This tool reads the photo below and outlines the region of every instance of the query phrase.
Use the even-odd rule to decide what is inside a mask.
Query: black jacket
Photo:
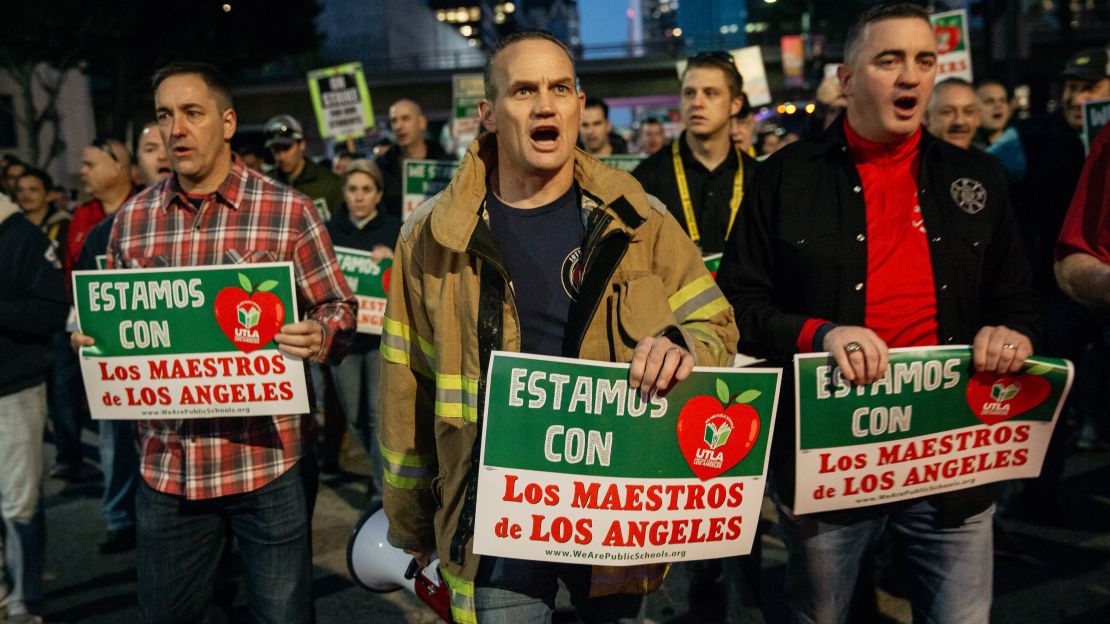
[[[378,215],[360,230],[349,218],[349,213],[345,204],[341,204],[333,214],[332,219],[325,224],[333,246],[350,248],[368,252],[378,245],[385,245],[391,249],[395,248],[402,223],[397,219],[379,210]],[[357,354],[364,354],[380,345],[380,336],[362,333],[357,333],[350,351]]]
[[[721,253],[725,247],[730,215],[729,205],[732,195],[732,189],[739,162],[735,150],[731,151],[725,161],[711,173],[692,155],[682,134],[678,137],[680,152],[700,236],[699,246],[704,254]],[[648,193],[662,201],[681,226],[689,234],[677,184],[671,144],[669,143],[636,166],[633,174]],[[759,163],[746,154],[741,154],[744,170],[743,189],[745,196],[751,192],[754,173]]]
[[[51,335],[63,329],[68,311],[63,272],[59,258],[50,240],[13,205],[0,201],[0,279],[0,355],[0,396],[5,396],[44,382],[50,362],[49,355]]]
[[[404,161],[401,148],[398,146],[394,146],[375,161],[383,175],[383,196],[382,203],[385,213],[400,220],[402,215],[403,189],[402,165]],[[456,160],[442,148],[438,141],[425,140],[426,154],[424,160]]]
[[[790,364],[804,323],[812,317],[847,325],[865,325],[867,253],[866,210],[860,180],[849,153],[840,119],[816,140],[800,142],[783,148],[760,166],[752,193],[747,194],[718,273],[718,283],[734,307],[740,332],[739,350],[787,368],[784,384],[793,384]],[[918,196],[929,239],[935,285],[939,344],[969,344],[983,325],[1005,325],[1026,335],[1037,344],[1041,331],[1028,262],[1014,223],[1003,172],[994,157],[979,152],[960,149],[922,133]],[[783,392],[776,438],[778,480],[787,502],[793,499],[793,392]],[[955,523],[988,507],[991,494],[976,488],[940,496],[949,518]],[[968,190],[962,197],[953,190],[962,187]]]

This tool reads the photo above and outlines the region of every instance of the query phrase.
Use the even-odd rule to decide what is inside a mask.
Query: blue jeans
[[[11,582],[7,610],[8,616],[40,612],[43,598],[42,580],[46,551],[45,544],[46,530],[41,491],[43,468],[43,435],[46,417],[46,384],[41,384],[0,397],[0,515],[4,522],[0,534],[0,589],[6,573]]]
[[[566,585],[579,618],[585,624],[622,623],[635,621],[639,615],[644,595],[634,594],[617,594],[594,598],[589,597],[592,568],[588,565],[549,563],[496,557],[483,557],[475,580],[474,603],[479,624],[511,624],[552,622],[559,579]]]
[[[212,604],[214,584],[229,525],[238,542],[251,619],[263,623],[308,623],[314,619],[311,591],[312,570],[311,517],[317,483],[315,460],[307,455],[287,472],[257,491],[213,499],[193,501],[155,491],[142,481],[137,492],[137,543],[136,552],[140,622],[155,624],[203,621]]]
[[[862,562],[872,555],[881,534],[889,528],[894,545],[896,560],[905,582],[915,624],[975,624],[988,622],[992,596],[993,551],[992,536],[993,507],[967,519],[958,527],[940,526],[940,514],[931,498],[886,505],[883,509],[855,510],[795,516],[779,501],[780,528],[788,551],[785,588],[786,604],[790,622],[828,624],[845,622]]]
[[[101,504],[101,509],[109,530],[116,530],[129,528],[135,526],[135,497],[139,475],[139,467],[135,421],[115,420],[100,420],[99,425],[99,447],[104,486]]]
[[[50,370],[48,404],[49,417],[53,428],[53,439],[57,452],[55,461],[58,466],[71,469],[79,469],[84,464],[81,442],[82,425],[85,418],[84,404],[85,396],[79,361],[70,344],[69,334],[63,331],[54,335],[51,345],[52,365]]]
[[[377,434],[379,424],[378,409],[380,357],[378,349],[373,349],[364,354],[349,353],[340,364],[331,366],[330,369],[340,403],[349,424],[370,459],[371,480],[374,485],[376,495],[380,496],[383,491],[382,474],[382,459]]]

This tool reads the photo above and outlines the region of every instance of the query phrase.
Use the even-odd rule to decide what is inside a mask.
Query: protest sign
[[[600,161],[607,165],[630,173],[647,158],[643,155],[610,155],[597,157]]]
[[[406,220],[424,201],[446,188],[459,165],[457,161],[414,160],[404,160],[403,173],[403,201],[402,220]]]
[[[955,10],[932,14],[930,18],[936,34],[938,45],[938,51],[936,81],[939,82],[949,78],[960,78],[973,83],[972,63],[967,15],[967,9]]]
[[[364,136],[366,129],[374,126],[371,97],[366,82],[361,63],[356,62],[337,66],[313,70],[306,75],[311,98],[321,137],[339,140],[351,139]]]
[[[334,250],[340,269],[358,300],[357,332],[377,335],[381,335],[392,264],[392,259],[385,259],[380,262],[374,262],[371,253],[353,248],[335,247]]]
[[[1091,142],[1098,134],[1110,121],[1110,99],[1099,99],[1097,100],[1091,100],[1083,103],[1083,126],[1082,137],[1086,151],[1089,155]]]
[[[452,98],[453,102],[451,126],[451,137],[460,143],[467,143],[477,136],[480,126],[478,107],[479,103],[485,96],[484,87],[484,75],[480,73],[468,73],[452,75]]]
[[[174,419],[307,413],[308,398],[302,361],[280,353],[272,339],[282,326],[299,320],[291,262],[241,265],[86,271],[73,272],[74,299],[79,327],[97,343],[81,349],[80,366],[93,419]]]
[[[1029,358],[1019,374],[1002,376],[974,371],[969,348],[962,347],[891,349],[888,373],[872,385],[856,386],[845,380],[826,353],[795,355],[796,403],[796,483],[794,512],[800,514],[874,505],[962,489],[1003,480],[1038,476],[1047,446],[1074,374],[1070,361],[1039,357]]]
[[[758,523],[781,371],[774,369],[700,368],[664,396],[641,400],[638,390],[628,389],[629,365],[496,352],[489,365],[482,430],[482,449],[473,550],[481,554],[557,562],[622,565],[714,558],[750,553]]]

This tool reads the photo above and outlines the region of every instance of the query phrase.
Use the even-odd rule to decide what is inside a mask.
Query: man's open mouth
[[[559,132],[557,128],[553,127],[540,127],[533,129],[530,136],[533,141],[537,143],[554,143],[559,137]]]
[[[913,96],[904,96],[896,99],[894,103],[897,108],[905,112],[909,112],[915,109],[918,101],[917,97]]]
[[[162,166],[157,169],[157,173],[160,175],[164,175],[168,174],[172,172],[171,168],[167,166]]]

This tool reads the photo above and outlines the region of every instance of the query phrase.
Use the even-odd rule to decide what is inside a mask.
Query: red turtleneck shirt
[[[927,346],[937,344],[937,313],[935,289],[927,235],[917,195],[917,180],[920,167],[920,150],[921,128],[900,144],[884,144],[867,140],[854,131],[845,117],[845,131],[850,152],[861,180],[866,208],[867,236],[866,325],[891,347]]]

